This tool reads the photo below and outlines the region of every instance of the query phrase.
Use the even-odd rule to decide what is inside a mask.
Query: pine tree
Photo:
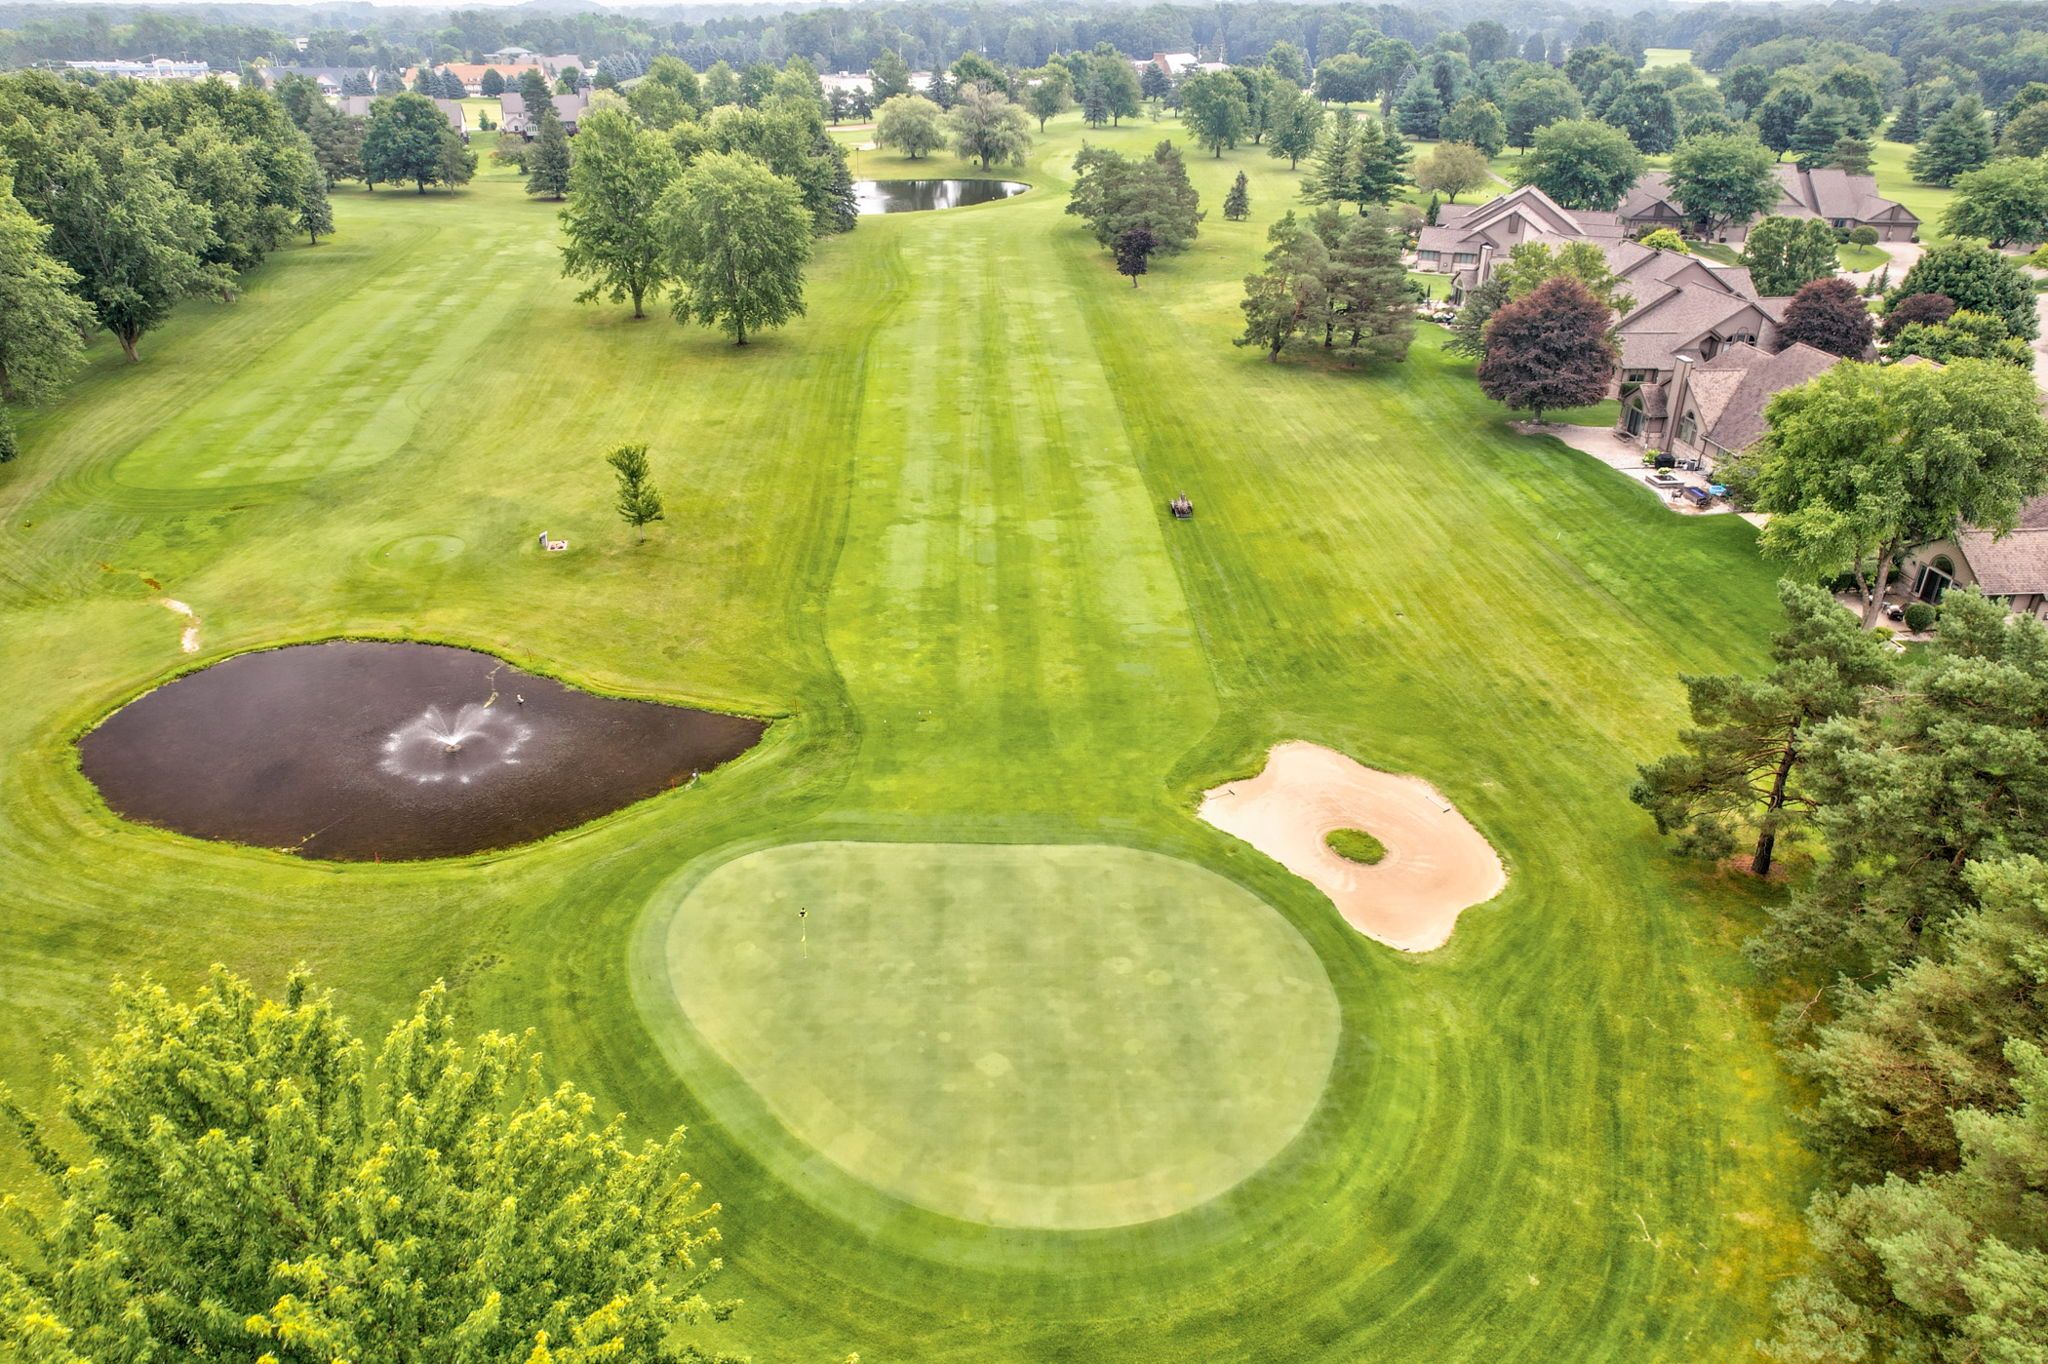
[[[527,160],[528,175],[525,190],[530,195],[560,201],[570,187],[571,149],[563,123],[550,103],[544,106],[534,146]]]
[[[1433,192],[1425,209],[1425,223],[1431,227],[1437,225],[1441,209],[1441,203],[1439,195]]]
[[[1433,139],[1439,135],[1444,106],[1436,86],[1426,74],[1415,72],[1396,101],[1395,111],[1400,131],[1410,137]]]
[[[1886,135],[1893,142],[1911,145],[1919,141],[1921,134],[1919,99],[1917,89],[1909,88],[1905,93]]]
[[[1227,194],[1223,203],[1223,214],[1227,221],[1242,221],[1248,216],[1249,206],[1248,180],[1245,172],[1239,171],[1231,189]]]
[[[1391,204],[1409,182],[1406,172],[1412,150],[1392,127],[1369,116],[1362,121],[1352,152],[1348,173],[1350,193],[1345,197],[1358,204],[1361,212],[1370,204]]]
[[[615,508],[620,517],[639,533],[639,539],[644,542],[644,525],[664,519],[663,503],[660,496],[651,483],[647,449],[644,445],[623,444],[614,448],[606,457],[606,461],[615,472],[617,481]]]
[[[1358,132],[1357,120],[1347,113],[1341,112],[1329,120],[1316,148],[1314,165],[1304,180],[1304,196],[1313,202],[1352,202],[1352,160]]]
[[[1929,127],[1909,161],[1909,170],[1916,180],[1932,185],[1950,186],[1960,175],[1989,163],[1993,150],[1993,138],[1980,102],[1975,96],[1965,96],[1954,103]]]
[[[331,235],[333,231],[333,216],[328,194],[327,178],[313,159],[308,156],[299,188],[299,196],[296,205],[296,228],[308,234],[309,244],[316,245],[321,235]]]

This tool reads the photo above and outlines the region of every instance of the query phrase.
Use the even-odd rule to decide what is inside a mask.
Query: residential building
[[[452,73],[462,84],[467,94],[473,97],[482,95],[482,81],[486,71],[495,70],[508,87],[516,86],[524,73],[534,70],[548,75],[537,60],[517,63],[444,63],[430,68],[438,73]],[[409,88],[416,78],[418,67],[403,71],[402,77]]]
[[[282,65],[259,68],[267,85],[273,86],[281,79],[288,76],[302,76],[314,80],[323,95],[336,96],[342,94],[349,77],[359,75],[374,83],[374,73],[370,68]]]
[[[524,97],[516,93],[508,92],[500,97],[501,111],[501,128],[505,133],[518,135],[529,140],[533,135]],[[573,95],[553,95],[552,100],[557,115],[569,135],[575,135],[581,115],[589,107],[590,97],[586,92]]]
[[[448,121],[451,128],[467,141],[469,134],[466,124],[466,111],[459,101],[435,98],[433,102]],[[338,110],[348,117],[367,118],[372,106],[380,96],[342,96],[334,101]]]
[[[538,63],[539,55],[530,50],[518,47],[508,47],[484,55],[482,61],[483,65],[496,65],[511,64],[528,65]]]
[[[1976,529],[1963,530],[1954,537],[1915,547],[1904,557],[1902,586],[1914,597],[1936,603],[1951,586],[1975,586],[1987,595],[2004,600],[2012,611],[2048,620],[2048,495],[2034,498],[2023,506],[2016,529],[2002,536]]]
[[[1835,168],[1802,169],[1796,165],[1781,163],[1774,168],[1781,192],[1769,214],[1802,219],[1823,219],[1836,229],[1874,228],[1881,241],[1908,241],[1918,234],[1919,219],[1902,205],[1879,194],[1873,175],[1852,175]],[[1620,207],[1619,218],[1632,235],[1663,226],[1683,231],[1692,226],[1683,208],[1671,197],[1668,173],[1660,171],[1645,172]],[[1754,219],[1717,234],[1719,240],[1738,243],[1745,240]]]
[[[1623,242],[1628,235],[1617,214],[1564,209],[1540,189],[1525,185],[1483,203],[1441,206],[1437,225],[1423,227],[1418,239],[1415,268],[1419,271],[1454,275],[1453,298],[1490,276],[1493,260],[1502,259],[1516,246],[1534,240],[1592,240],[1604,246]]]
[[[212,71],[204,61],[187,62],[156,58],[142,61],[114,60],[74,60],[63,63],[69,69],[108,77],[142,80],[199,80],[218,75],[235,83],[239,78],[233,73]]]
[[[533,58],[551,79],[559,79],[566,70],[577,69],[585,78],[594,75],[596,63],[586,61],[577,54],[543,55]]]
[[[1672,454],[1684,465],[1712,468],[1750,448],[1766,431],[1766,405],[1775,394],[1809,381],[1841,362],[1838,357],[1799,342],[1774,353],[1749,342],[1734,342],[1703,358],[1689,351],[1677,354],[1668,378],[1636,385],[1624,398],[1616,432]]]

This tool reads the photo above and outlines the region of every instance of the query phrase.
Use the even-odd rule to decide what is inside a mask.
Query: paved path
[[[1550,435],[1574,448],[1590,455],[1642,486],[1670,511],[1683,515],[1710,515],[1735,513],[1735,508],[1722,500],[1703,510],[1676,493],[1652,486],[1648,480],[1654,471],[1642,465],[1642,446],[1621,438],[1605,427],[1544,424],[1540,426],[1516,421],[1513,428],[1524,435]],[[1686,486],[1705,488],[1713,482],[1711,475],[1702,472],[1673,470],[1671,474]],[[1736,513],[1760,526],[1766,518],[1756,513]]]
[[[1924,253],[1924,245],[1913,242],[1890,242],[1878,244],[1890,257],[1889,262],[1871,270],[1845,273],[1843,277],[1859,287],[1866,286],[1886,269],[1890,270],[1889,283],[1895,286]]]

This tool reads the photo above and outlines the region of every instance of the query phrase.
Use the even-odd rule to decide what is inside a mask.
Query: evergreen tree
[[[1485,352],[1485,329],[1499,307],[1509,301],[1506,283],[1490,277],[1466,293],[1464,302],[1451,326],[1445,349],[1473,360],[1481,359]]]
[[[1247,175],[1240,169],[1224,200],[1222,211],[1227,221],[1243,221],[1248,215],[1250,206]]]
[[[1871,173],[1873,162],[1873,148],[1869,142],[1858,138],[1846,136],[1836,141],[1827,163],[1849,175],[1866,175]]]
[[[1405,360],[1415,329],[1413,302],[1402,258],[1406,239],[1380,215],[1367,218],[1340,214],[1333,206],[1319,209],[1312,224],[1328,255],[1323,274],[1324,346],[1330,348],[1340,333],[1354,357],[1369,362]]]
[[[1099,147],[1085,147],[1074,161],[1075,179],[1066,212],[1084,218],[1097,242],[1111,248],[1118,236],[1131,227],[1145,227],[1154,238],[1154,253],[1176,253],[1187,249],[1196,240],[1200,218],[1199,197],[1188,177],[1184,162],[1170,142],[1160,142],[1150,158],[1129,158]]]
[[[1811,169],[1828,163],[1837,142],[1847,135],[1847,126],[1842,107],[1833,100],[1823,99],[1815,101],[1796,126],[1787,148],[1802,168]]]
[[[621,444],[608,453],[605,461],[614,470],[617,482],[615,508],[622,520],[634,528],[641,543],[645,540],[644,525],[664,519],[662,498],[652,484],[646,445]]]
[[[1754,681],[1737,675],[1683,676],[1694,728],[1678,734],[1683,751],[1641,768],[1630,798],[1653,816],[1660,834],[1679,834],[1681,849],[1717,860],[1728,855],[1740,828],[1755,832],[1749,870],[1759,877],[1769,875],[1779,839],[1802,825],[1816,804],[1805,789],[1800,763],[1812,730],[1827,719],[1858,716],[1893,672],[1888,650],[1822,589],[1785,581],[1778,588],[1787,626],[1773,639],[1771,671]]]
[[[1391,126],[1368,115],[1361,122],[1352,149],[1347,172],[1350,193],[1345,197],[1358,204],[1362,214],[1368,205],[1392,203],[1410,182],[1407,171],[1412,150]]]
[[[1303,184],[1304,196],[1312,202],[1353,202],[1353,160],[1359,132],[1357,120],[1348,113],[1341,112],[1328,120],[1315,150],[1315,161]]]
[[[1245,277],[1246,295],[1240,306],[1246,318],[1246,328],[1233,344],[1261,346],[1270,361],[1276,362],[1289,341],[1301,331],[1304,325],[1320,317],[1325,307],[1328,252],[1317,234],[1300,223],[1291,210],[1270,228],[1265,269]]]
[[[1920,182],[1941,186],[1951,185],[1963,174],[1981,167],[1991,160],[1993,149],[1992,135],[1980,103],[1975,96],[1965,96],[1954,103],[1929,126],[1908,163],[1910,172]]]
[[[497,98],[506,91],[506,83],[502,75],[494,66],[485,70],[480,80],[480,94],[488,98]]]
[[[947,74],[943,68],[936,68],[932,71],[924,96],[943,110],[951,109],[954,99],[954,89],[947,78]]]
[[[543,108],[552,107],[553,92],[545,76],[535,67],[521,73],[518,82],[518,90],[522,98],[526,120],[525,135],[529,140],[537,133]]]
[[[895,50],[885,49],[874,62],[871,71],[871,100],[877,107],[895,96],[915,93],[911,86],[911,72],[908,64]]]
[[[560,202],[569,189],[571,180],[571,148],[563,123],[550,103],[544,107],[533,149],[527,160],[526,193]]]
[[[1781,86],[1765,98],[1753,111],[1752,121],[1757,125],[1759,140],[1781,158],[1792,147],[1799,124],[1812,108],[1812,97],[1797,86]]]
[[[300,197],[297,204],[296,227],[308,235],[310,245],[316,245],[321,235],[332,235],[334,224],[326,177],[310,154],[306,160],[302,177]]]
[[[1436,86],[1426,74],[1419,71],[1411,74],[1395,103],[1394,112],[1400,132],[1411,137],[1433,139],[1439,136],[1444,107]]]
[[[1887,138],[1893,142],[1911,145],[1919,141],[1921,134],[1919,94],[1916,88],[1909,87],[1905,92],[1894,117],[1886,133]]]
[[[430,68],[423,64],[416,68],[413,80],[410,87],[412,92],[432,98],[439,95],[438,77]]]

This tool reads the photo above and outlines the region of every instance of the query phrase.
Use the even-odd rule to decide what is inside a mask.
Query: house
[[[436,72],[454,75],[462,84],[467,94],[474,97],[482,94],[482,83],[486,71],[495,70],[508,87],[516,86],[524,72],[533,71],[548,75],[536,60],[519,63],[445,63],[431,68]],[[402,78],[410,87],[416,78],[418,67],[403,71]]]
[[[1779,201],[1768,211],[1773,215],[1804,219],[1823,219],[1836,229],[1874,228],[1881,241],[1908,241],[1917,234],[1919,218],[1902,205],[1879,194],[1873,175],[1852,175],[1835,168],[1803,169],[1793,164],[1780,164],[1774,167],[1780,190]],[[1663,226],[1683,231],[1692,224],[1683,208],[1671,197],[1668,175],[1660,170],[1644,173],[1620,206],[1619,217],[1632,235]],[[1754,222],[1734,225],[1720,234],[1719,240],[1742,242]]]
[[[1516,246],[1533,240],[1591,240],[1604,245],[1621,243],[1628,235],[1617,214],[1564,209],[1540,189],[1525,185],[1480,204],[1441,206],[1437,225],[1422,228],[1415,253],[1417,271],[1454,275],[1453,300],[1489,276],[1494,259],[1503,259]]]
[[[509,92],[500,97],[502,131],[531,140],[533,133],[529,121],[524,96]],[[586,92],[573,95],[553,95],[552,100],[557,115],[569,135],[574,135],[582,113],[587,109],[591,99]]]
[[[577,54],[540,55],[533,59],[551,79],[559,79],[566,70],[575,69],[586,77],[594,74],[596,63],[587,63]]]
[[[484,54],[482,60],[482,65],[497,65],[502,70],[504,64],[531,65],[538,63],[538,54],[520,47],[508,47]]]
[[[1689,352],[1676,355],[1670,376],[1659,382],[1639,384],[1624,399],[1616,433],[1643,440],[1645,448],[1663,448],[1683,463],[1712,468],[1749,448],[1766,432],[1765,409],[1773,395],[1814,379],[1840,362],[1838,357],[1800,342],[1773,353],[1749,342],[1734,342],[1703,358]]]
[[[1965,529],[1954,537],[1915,547],[1903,558],[1903,584],[1912,596],[1934,603],[1952,586],[1975,586],[1987,595],[2004,600],[2013,612],[2048,620],[2048,494],[2032,499],[2022,507],[2016,529],[2001,536],[1983,530]]]
[[[286,65],[261,67],[260,72],[266,84],[272,86],[287,76],[302,76],[313,80],[323,95],[336,96],[341,94],[351,76],[360,76],[374,83],[374,72],[368,68]]]
[[[451,128],[467,140],[466,114],[463,105],[457,101],[437,98],[432,101],[448,121]],[[342,96],[334,101],[339,111],[348,117],[367,118],[373,105],[381,96]]]

